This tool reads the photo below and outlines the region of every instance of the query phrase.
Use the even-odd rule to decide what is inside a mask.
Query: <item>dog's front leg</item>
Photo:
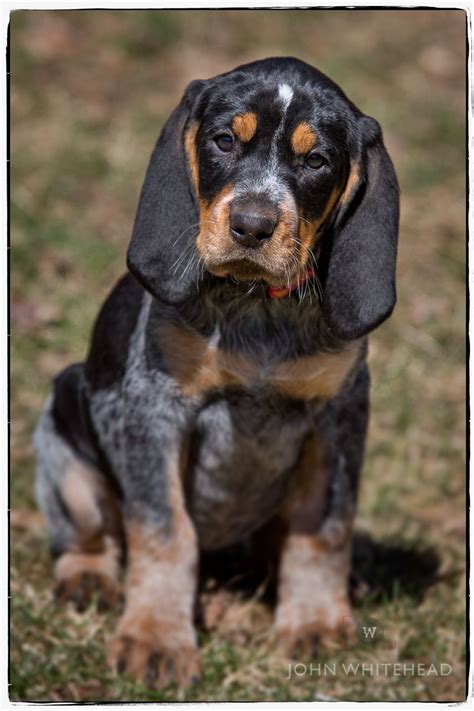
[[[196,534],[185,507],[181,476],[183,467],[182,444],[179,428],[173,429],[169,423],[156,422],[151,417],[148,422],[130,423],[124,435],[127,448],[127,475],[124,484],[124,513],[127,544],[127,565],[126,606],[109,649],[109,663],[120,671],[125,671],[150,686],[162,686],[174,680],[180,686],[187,686],[199,677],[199,658],[193,621],[194,602],[197,576],[198,555]]]
[[[350,605],[348,588],[351,556],[351,539],[354,508],[354,496],[344,468],[345,464],[343,455],[335,456],[332,464],[323,456],[323,452],[313,437],[307,441],[301,464],[302,483],[293,500],[283,514],[285,534],[282,542],[279,575],[278,598],[275,625],[281,651],[286,655],[309,659],[315,654],[319,646],[326,647],[339,646],[353,639],[355,627]],[[331,479],[335,480],[336,492],[330,493]]]

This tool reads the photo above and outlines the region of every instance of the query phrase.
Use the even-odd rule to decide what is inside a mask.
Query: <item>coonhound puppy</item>
[[[399,208],[398,182],[377,121],[361,113],[334,82],[312,67],[294,58],[272,58],[248,64],[209,80],[192,82],[164,127],[152,155],[140,198],[128,256],[129,273],[118,282],[98,316],[86,362],[72,365],[57,376],[34,437],[38,461],[37,494],[50,529],[58,596],[84,607],[96,588],[104,601],[115,602],[118,578],[126,550],[126,605],[109,649],[109,663],[154,686],[173,680],[184,686],[199,676],[200,667],[193,614],[200,551],[222,549],[238,541],[266,540],[268,556],[278,554],[279,564],[275,632],[285,653],[310,654],[315,641],[332,644],[354,629],[347,589],[352,527],[368,417],[367,335],[391,314],[395,301],[395,274]]]

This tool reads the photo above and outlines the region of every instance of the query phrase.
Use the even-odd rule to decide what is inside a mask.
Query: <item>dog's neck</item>
[[[321,350],[338,350],[341,345],[330,333],[322,316],[320,293],[308,279],[279,299],[270,297],[268,284],[262,281],[251,284],[236,281],[231,278],[221,279],[206,275],[193,296],[181,304],[167,308],[170,317],[197,331],[206,338],[215,340],[217,345],[227,350],[266,355],[279,359],[311,354]],[[162,308],[160,304],[156,309],[157,319]]]

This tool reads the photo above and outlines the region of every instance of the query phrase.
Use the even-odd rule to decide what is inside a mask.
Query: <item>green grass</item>
[[[106,671],[105,651],[117,614],[100,615],[94,607],[83,615],[56,606],[51,595],[51,569],[45,532],[28,527],[13,530],[11,557],[11,699],[27,701],[118,700],[414,700],[457,701],[465,697],[465,139],[465,63],[464,14],[458,11],[284,11],[279,12],[23,11],[13,13],[11,23],[11,115],[12,331],[11,354],[12,453],[11,504],[14,509],[34,508],[32,432],[52,378],[64,365],[84,358],[92,324],[102,300],[124,268],[125,254],[146,164],[158,131],[188,81],[226,71],[239,63],[270,55],[293,54],[320,67],[342,86],[361,109],[379,119],[403,189],[398,274],[398,306],[392,318],[371,337],[372,417],[361,490],[353,568],[357,617],[380,620],[386,632],[383,641],[320,657],[317,663],[338,664],[337,676],[305,676],[288,680],[288,661],[277,658],[264,623],[271,613],[261,603],[232,596],[222,625],[200,634],[205,676],[196,688],[185,694],[172,688],[156,693]],[[451,664],[455,673],[445,677],[343,675],[340,664],[397,662]]]
[[[462,697],[464,652],[458,638],[464,622],[462,593],[459,589],[460,574],[436,583],[437,555],[416,542],[394,537],[384,550],[368,537],[358,539],[356,561],[363,557],[359,571],[373,591],[356,602],[356,613],[360,619],[376,619],[385,630],[385,638],[378,643],[322,656],[311,663],[324,669],[324,664],[341,670],[343,664],[392,664],[397,661],[439,666],[449,660],[456,675],[445,677],[406,676],[399,684],[387,677],[317,675],[288,679],[288,660],[276,658],[267,634],[260,634],[258,643],[246,644],[234,637],[242,631],[242,617],[236,614],[246,603],[236,598],[230,605],[239,622],[235,629],[200,634],[204,665],[204,676],[198,687],[185,696],[172,687],[160,692],[149,690],[105,670],[105,645],[112,632],[116,615],[101,615],[93,608],[83,614],[56,607],[49,592],[48,565],[45,539],[42,534],[37,538],[30,535],[29,540],[16,541],[12,598],[12,616],[22,635],[14,634],[12,642],[12,677],[15,698],[34,700],[141,700],[172,701],[178,697],[193,700],[314,700],[316,695],[336,699],[399,700],[422,699],[458,699]],[[20,570],[29,570],[26,585],[19,585]],[[368,553],[372,544],[373,561]]]

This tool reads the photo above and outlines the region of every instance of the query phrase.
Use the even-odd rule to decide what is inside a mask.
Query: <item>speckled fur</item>
[[[72,460],[83,462],[90,476],[105,477],[119,506],[126,531],[134,531],[133,570],[129,591],[141,604],[129,603],[109,657],[120,666],[127,655],[135,676],[142,677],[152,656],[166,651],[171,666],[179,656],[183,629],[178,619],[172,620],[171,648],[165,634],[167,609],[158,553],[168,551],[167,570],[182,571],[170,583],[179,608],[186,609],[186,631],[192,627],[191,611],[196,575],[197,548],[215,550],[254,537],[278,523],[282,532],[282,603],[276,622],[290,647],[323,631],[328,618],[332,633],[340,627],[339,612],[348,610],[347,585],[351,534],[368,420],[367,334],[389,315],[395,303],[395,267],[399,196],[393,168],[383,145],[379,124],[359,112],[327,77],[297,60],[280,58],[254,63],[212,81],[192,83],[164,128],[152,157],[141,196],[128,257],[130,272],[117,284],[98,317],[86,363],[73,365],[55,379],[53,396],[46,405],[34,439],[38,458],[37,497],[47,517],[54,553],[61,555],[80,545],[81,534],[61,498],[61,485]],[[283,299],[271,299],[266,275],[249,284],[207,269],[195,249],[198,219],[197,205],[208,205],[228,184],[261,200],[277,199],[282,187],[315,230],[312,244],[319,258],[318,277]],[[254,129],[235,160],[217,158],[213,137],[225,116],[242,115],[250,108],[255,114]],[[297,125],[308,125],[329,157],[321,174],[310,174],[291,152],[289,140]],[[192,380],[194,362],[170,343],[169,333],[187,334],[178,344],[197,345],[219,359],[199,362],[199,384],[187,391],[171,362],[179,356]],[[189,635],[181,678],[192,678],[197,667],[194,635]],[[332,592],[322,589],[330,578],[341,605],[330,611]],[[153,537],[141,563],[136,541],[145,541]],[[304,469],[305,453],[311,444],[314,464]],[[313,561],[318,570],[307,578],[304,561]],[[293,237],[289,227],[280,237],[287,247]],[[220,380],[204,370],[216,362]],[[356,178],[348,183],[349,165],[357,165]],[[162,630],[163,639],[149,639],[152,629]],[[330,196],[343,195],[340,205],[333,208]],[[243,362],[251,365],[244,375],[236,372]],[[271,166],[265,148],[271,145]],[[344,569],[333,572],[344,559]]]
[[[125,377],[107,389],[88,390],[91,417],[99,445],[124,495],[125,510],[136,510],[167,527],[171,514],[167,500],[166,453],[186,454],[187,460],[183,472],[187,501],[202,547],[215,548],[234,543],[265,523],[278,508],[291,488],[292,475],[297,465],[303,441],[323,420],[327,429],[335,407],[319,401],[303,402],[280,395],[262,382],[245,392],[239,389],[211,393],[192,399],[183,396],[175,382],[159,368],[159,343],[154,335],[159,318],[172,319],[207,330],[211,300],[222,321],[215,323],[224,347],[251,351],[256,340],[260,343],[259,354],[264,374],[266,363],[296,352],[310,354],[323,342],[317,316],[318,305],[307,298],[304,302],[286,306],[288,323],[292,318],[298,323],[308,322],[308,328],[297,331],[296,346],[288,334],[288,328],[282,328],[282,336],[267,323],[256,336],[252,331],[252,319],[244,320],[245,310],[234,306],[229,285],[225,288],[234,307],[235,320],[230,305],[222,307],[222,288],[220,284],[213,294],[210,289],[199,310],[186,303],[182,308],[165,306],[144,293],[139,319],[130,341]],[[278,301],[263,305],[258,294],[247,297],[257,323],[263,309],[283,311]],[[361,346],[358,366],[352,371],[336,403],[343,400],[363,362],[365,349]],[[342,453],[335,467],[334,489],[340,488],[346,474]],[[41,425],[37,438],[39,453],[45,437]],[[150,362],[151,354],[157,359],[157,366]],[[339,497],[334,493],[334,509]],[[335,340],[331,339],[331,348],[336,348]],[[62,470],[59,463],[54,470]]]

